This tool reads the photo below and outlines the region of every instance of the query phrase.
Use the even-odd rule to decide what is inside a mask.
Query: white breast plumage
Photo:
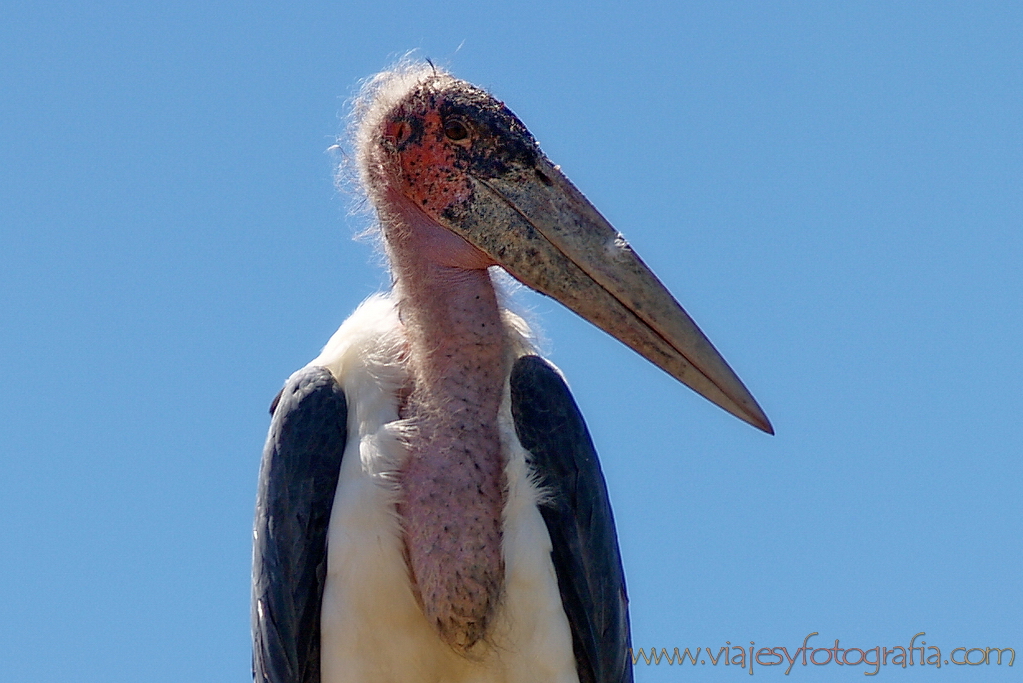
[[[458,655],[439,639],[415,601],[403,552],[399,520],[394,507],[399,492],[396,475],[406,454],[398,411],[399,397],[408,380],[404,362],[405,344],[394,303],[388,295],[372,296],[346,321],[311,365],[326,367],[338,380],[349,400],[349,436],[330,521],[328,540],[328,571],[322,605],[322,683],[438,683],[532,683],[536,681],[578,683],[569,622],[561,606],[556,574],[550,557],[551,541],[536,504],[540,494],[530,477],[525,452],[515,434],[507,385],[499,419],[508,486],[503,535],[505,582],[503,597],[490,637],[475,647],[471,660]],[[530,349],[524,322],[511,314],[505,314],[510,345],[519,356]]]

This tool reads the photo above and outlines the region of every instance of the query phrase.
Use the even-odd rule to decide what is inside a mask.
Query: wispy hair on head
[[[368,215],[368,225],[356,237],[371,237],[379,241],[380,231],[379,221],[369,196],[371,186],[369,177],[371,160],[369,150],[384,118],[412,88],[428,80],[440,77],[452,77],[446,71],[427,60],[414,58],[410,52],[389,68],[361,81],[357,94],[349,100],[344,133],[334,146],[340,157],[335,178],[337,189],[351,197],[352,205],[351,213]]]

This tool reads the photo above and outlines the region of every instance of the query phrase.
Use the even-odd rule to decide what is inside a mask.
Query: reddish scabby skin
[[[479,133],[463,120],[459,130],[445,113],[447,89],[472,87],[446,76],[423,80],[385,114],[365,153],[371,195],[379,213],[399,295],[399,308],[408,338],[414,388],[401,413],[416,426],[409,444],[409,458],[402,472],[399,508],[412,584],[424,612],[442,638],[457,651],[467,654],[476,643],[484,641],[503,586],[502,515],[505,499],[504,463],[496,424],[507,370],[505,339],[495,292],[487,270],[495,261],[435,221],[446,208],[467,200],[471,190],[458,157]]]

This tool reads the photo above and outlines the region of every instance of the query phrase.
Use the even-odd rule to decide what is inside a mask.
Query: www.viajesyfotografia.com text
[[[662,665],[713,665],[736,666],[753,675],[755,665],[759,667],[785,666],[784,674],[789,674],[795,666],[864,666],[869,668],[863,674],[869,676],[875,675],[884,667],[932,666],[939,669],[943,666],[1013,665],[1015,657],[1014,648],[980,647],[955,647],[944,657],[940,648],[920,639],[927,634],[921,631],[910,639],[908,645],[876,646],[872,648],[840,647],[840,639],[835,639],[833,647],[810,645],[810,640],[820,635],[813,631],[804,638],[803,644],[790,654],[787,646],[758,648],[752,640],[749,646],[732,645],[730,640],[718,649],[698,647],[694,651],[688,648],[634,648],[629,651],[633,664]]]

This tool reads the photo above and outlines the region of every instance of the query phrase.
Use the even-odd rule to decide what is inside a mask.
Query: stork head
[[[498,265],[528,287],[552,297],[624,343],[714,403],[759,429],[773,434],[772,426],[756,401],[699,328],[624,239],[546,156],[520,120],[501,102],[480,88],[426,65],[382,73],[366,88],[356,140],[361,179],[385,226],[385,239],[399,239],[401,231],[425,230],[437,233],[429,244],[440,243],[451,264],[475,269]],[[396,234],[387,233],[387,226],[398,226]]]

